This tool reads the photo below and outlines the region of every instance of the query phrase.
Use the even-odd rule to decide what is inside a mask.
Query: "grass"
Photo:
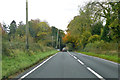
[[[49,56],[53,55],[54,54],[58,52],[55,50],[53,50],[45,52],[38,52],[29,54],[19,50],[15,50],[15,53],[18,53],[16,55],[11,57],[3,56],[2,61],[2,78],[7,78],[12,75],[16,74],[17,72],[21,72],[26,69],[35,64],[41,61]]]
[[[2,64],[2,61],[0,59],[0,80],[1,80],[2,76],[2,66],[1,68]]]
[[[80,52],[80,53],[88,55],[97,57],[101,58],[115,62],[120,63],[120,61],[119,62],[118,59],[120,60],[120,57],[119,59],[117,55],[116,53],[116,55],[104,54],[98,54],[91,52]]]

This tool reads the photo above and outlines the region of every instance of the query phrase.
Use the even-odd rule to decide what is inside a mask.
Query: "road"
[[[47,80],[51,79],[52,80],[56,79],[63,80],[68,80],[66,79],[71,80],[118,80],[118,64],[102,59],[98,58],[85,55],[80,53],[68,52],[60,52],[58,53],[44,61],[43,63],[39,64],[32,68],[28,70],[17,76],[17,78],[24,79],[22,80],[27,79],[39,79],[37,80],[42,79]]]

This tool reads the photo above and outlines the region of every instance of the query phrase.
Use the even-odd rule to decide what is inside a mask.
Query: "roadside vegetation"
[[[120,58],[118,58],[118,54],[113,54],[109,53],[105,54],[104,53],[98,54],[91,52],[83,52],[77,51],[77,52],[88,55],[97,57],[101,58],[112,61],[118,63],[120,63],[118,60],[120,60]]]
[[[15,20],[14,20],[8,25],[4,24],[6,23],[0,24],[0,28],[2,33],[2,77],[3,79],[8,78],[12,75],[17,74],[15,73],[21,72],[35,64],[39,63],[40,62],[44,59],[48,58],[47,57],[52,55],[58,52],[56,49],[59,48],[59,47],[57,39],[58,37],[60,45],[62,46],[62,38],[64,35],[64,31],[60,30],[53,26],[49,26],[49,24],[48,23],[44,21],[45,22],[38,20],[40,19],[35,19],[37,20],[32,20],[28,22],[29,24],[29,31],[28,42],[29,48],[27,51],[26,46],[26,23],[25,25],[22,21],[18,23],[17,25]]]
[[[64,44],[65,43],[68,50],[73,51],[83,52],[85,54],[99,57],[113,61],[118,62],[120,62],[118,59],[119,57],[120,59],[120,18],[120,2],[111,2],[108,1],[104,2],[89,2],[83,7],[79,9],[79,15],[74,17],[74,19],[70,21],[70,22],[67,27],[67,33],[63,39]]]
[[[22,51],[18,50],[13,51],[17,54],[14,56],[9,57],[5,56],[3,56],[2,65],[3,66],[2,71],[2,76],[4,80],[6,78],[7,79],[14,76],[11,75],[17,74],[19,71],[19,73],[22,72],[32,66],[40,62],[50,56],[58,52],[55,50],[51,50],[44,52],[35,52],[31,54],[30,53],[26,53]]]

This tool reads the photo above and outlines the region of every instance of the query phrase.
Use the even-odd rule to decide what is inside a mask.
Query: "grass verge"
[[[78,51],[79,53],[86,54],[86,55],[95,56],[95,57],[103,58],[103,59],[109,60],[114,62],[120,63],[119,61],[120,60],[120,58],[118,58],[118,56],[117,55],[108,55],[108,54],[106,55],[106,54],[97,54],[92,52],[80,52]],[[119,59],[119,60],[118,59]]]
[[[9,76],[16,74],[18,72],[22,72],[26,69],[35,64],[52,55],[58,52],[59,51],[53,50],[45,52],[38,52],[30,54],[26,54],[25,52],[18,50],[16,50],[17,54],[16,55],[11,57],[3,56],[2,61],[2,78],[9,78]]]

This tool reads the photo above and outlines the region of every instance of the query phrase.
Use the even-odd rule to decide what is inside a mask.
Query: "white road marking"
[[[77,58],[77,57],[74,56],[69,53],[71,52],[68,52],[72,57],[76,59],[78,60],[77,61],[83,65],[85,65],[88,70],[96,76],[101,80],[106,80],[104,78],[94,71],[90,68],[86,66],[83,62],[78,59]]]
[[[81,55],[90,57],[95,58],[99,60],[101,60],[112,63],[118,65],[118,63],[108,60],[101,58],[97,57],[84,54],[80,53],[77,54],[81,54]],[[120,65],[120,64],[119,63],[119,65]]]
[[[84,65],[84,63],[78,59],[76,60],[83,65]]]
[[[73,57],[73,55],[71,55],[69,51],[67,51],[69,55]]]
[[[77,57],[74,56],[70,54],[71,53],[67,51],[72,57],[76,59],[78,60],[77,61],[83,65],[84,65],[84,63],[78,59],[77,58]]]
[[[74,56],[73,56],[76,60],[78,58]]]
[[[90,68],[88,66],[87,69],[93,73],[95,75],[101,80],[106,80],[104,78],[97,73]]]
[[[70,55],[71,55],[69,51],[67,51]]]
[[[36,67],[24,75],[17,80],[21,80],[30,74],[41,66],[49,60],[54,56],[57,54],[57,52],[55,55],[51,56],[44,61]]]

